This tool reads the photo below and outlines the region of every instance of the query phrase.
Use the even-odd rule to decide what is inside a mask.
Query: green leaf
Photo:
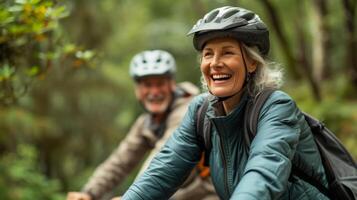
[[[30,76],[34,76],[38,74],[40,70],[40,67],[38,66],[32,66],[29,70],[28,68],[27,74]]]
[[[16,0],[15,3],[20,4],[25,4],[29,1],[25,0]]]
[[[58,6],[58,7],[50,9],[49,8],[47,14],[52,17],[57,19],[62,18],[69,16],[69,14],[70,14],[68,9],[64,6]]]
[[[76,46],[73,44],[67,43],[69,44],[66,44],[63,48],[63,52],[66,53],[71,53],[75,51],[76,50]]]
[[[23,10],[23,6],[17,5],[13,6],[12,6],[8,8],[8,11],[11,12],[19,12]]]
[[[14,74],[15,70],[15,69],[7,64],[6,64],[1,68],[0,69],[0,81],[11,79],[9,78]]]
[[[39,0],[30,0],[29,3],[33,5],[37,4],[41,1]]]
[[[87,50],[85,51],[79,51],[75,53],[77,54],[75,54],[77,58],[83,59],[85,60],[89,60],[94,57],[95,53],[93,51]]]
[[[0,10],[0,25],[4,26],[5,25],[10,23],[14,21],[15,17],[14,19],[14,16],[11,15],[9,11],[5,10]]]

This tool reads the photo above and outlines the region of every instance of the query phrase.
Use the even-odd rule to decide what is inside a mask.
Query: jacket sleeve
[[[303,116],[292,99],[283,92],[277,91],[272,94],[265,104],[260,114],[257,130],[257,134],[250,147],[249,157],[242,178],[232,195],[232,199],[258,200],[273,199],[279,199],[286,189],[288,183],[288,179],[291,171],[291,161],[295,152],[302,126],[300,126],[304,121]]]
[[[147,141],[145,137],[143,137],[141,133],[142,126],[145,116],[143,115],[138,118],[125,138],[113,152],[95,171],[83,188],[82,191],[91,195],[94,199],[98,199],[102,197],[105,193],[111,190],[116,186],[122,182],[126,177],[144,157],[145,153],[151,149],[150,145]]]
[[[148,168],[144,172],[131,186],[121,199],[125,200],[129,199],[134,200],[144,199],[146,200],[153,199],[151,200],[168,199],[174,193],[185,180],[200,158],[201,150],[198,145],[195,130],[194,114],[196,109],[194,103],[190,103],[189,109],[180,125],[175,131],[161,150],[153,159]]]

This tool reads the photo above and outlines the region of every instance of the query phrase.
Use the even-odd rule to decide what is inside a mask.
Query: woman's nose
[[[216,55],[214,56],[213,57],[211,61],[210,66],[210,67],[214,68],[218,67],[222,67],[222,63],[220,57],[221,56]]]

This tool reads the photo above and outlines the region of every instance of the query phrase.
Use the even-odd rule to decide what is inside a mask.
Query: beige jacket
[[[190,100],[200,92],[193,84],[186,82],[177,85],[187,93],[191,96],[185,97],[177,98],[172,105],[172,109],[168,116],[166,127],[163,136],[159,138],[149,129],[145,125],[145,120],[148,116],[147,113],[140,115],[125,138],[114,151],[107,160],[98,167],[83,188],[82,191],[89,194],[95,199],[99,199],[106,193],[112,190],[116,186],[122,183],[122,182],[139,163],[143,159],[147,152],[151,152],[149,156],[142,167],[139,174],[147,167],[153,157],[161,148],[180,123],[188,107]],[[186,183],[184,188],[179,190],[173,197],[175,200],[192,199],[207,199],[206,196],[210,199],[210,195],[214,194],[214,190],[209,180],[204,180],[201,178],[193,171],[189,179]],[[215,195],[213,199],[218,199]]]

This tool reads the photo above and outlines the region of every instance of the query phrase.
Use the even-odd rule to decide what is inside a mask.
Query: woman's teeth
[[[232,75],[226,74],[214,74],[213,76],[212,74],[212,79],[215,80],[226,80],[232,77],[230,76]]]

